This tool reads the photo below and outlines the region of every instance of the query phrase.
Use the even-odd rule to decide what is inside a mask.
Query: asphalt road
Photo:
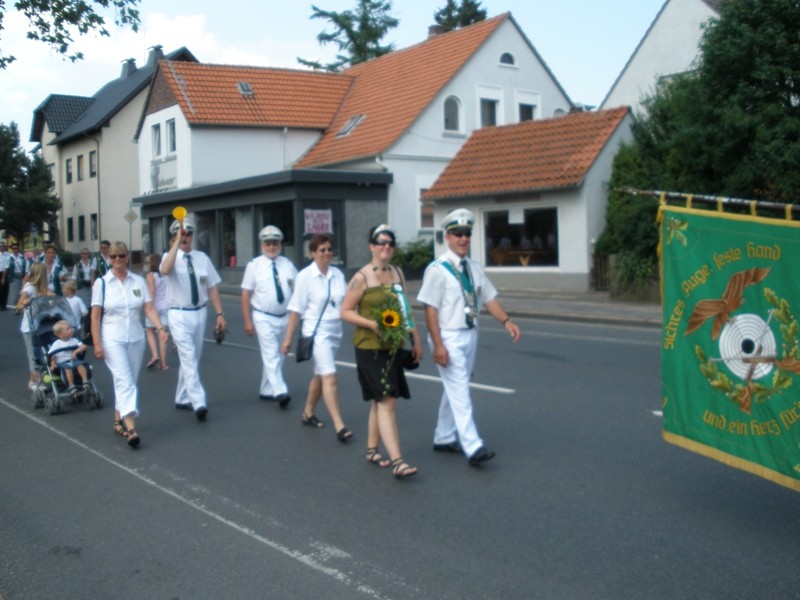
[[[107,369],[95,360],[96,383],[105,395],[106,407],[91,412],[79,405],[56,417],[30,408],[27,401],[24,351],[13,312],[0,313],[0,443],[0,595],[5,599],[406,598],[457,599],[476,598],[797,598],[800,593],[800,526],[796,493],[667,444],[661,438],[658,330],[522,320],[523,341],[515,347],[497,325],[484,319],[473,394],[480,433],[499,456],[481,468],[471,468],[463,457],[431,452],[431,436],[441,389],[429,356],[411,380],[413,398],[398,405],[403,454],[421,473],[404,482],[364,461],[367,406],[360,398],[348,342],[340,350],[340,383],[345,419],[356,435],[352,444],[339,444],[321,403],[317,414],[329,425],[320,431],[299,425],[309,366],[288,361],[286,371],[294,399],[287,411],[257,399],[260,362],[255,341],[242,333],[236,298],[223,297],[232,330],[223,346],[207,343],[202,365],[211,408],[206,423],[171,407],[178,367],[174,354],[169,372],[145,371],[140,375],[142,447],[133,452],[111,431],[113,398]]]

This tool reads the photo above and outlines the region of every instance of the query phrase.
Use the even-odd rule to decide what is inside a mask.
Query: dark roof
[[[146,65],[136,69],[132,64],[123,67],[123,74],[118,78],[106,84],[92,96],[91,103],[82,114],[60,133],[51,143],[55,145],[62,144],[96,131],[102,127],[138,94],[149,85],[157,65],[157,59],[165,57],[156,49],[151,51],[151,55]],[[165,56],[171,60],[184,60],[196,62],[197,60],[188,49],[183,47]]]
[[[721,14],[721,7],[725,0],[703,0],[706,4],[716,12]]]
[[[78,96],[71,96],[56,94],[50,94],[34,111],[34,115],[29,142],[41,142],[45,123],[48,128],[57,135],[61,133],[83,113],[93,101],[92,97]]]

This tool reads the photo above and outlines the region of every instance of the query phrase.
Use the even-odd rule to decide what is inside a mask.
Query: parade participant
[[[168,307],[166,295],[166,281],[159,271],[162,258],[160,254],[155,253],[148,255],[146,261],[147,272],[145,278],[155,308],[159,315],[162,324],[168,328]],[[157,340],[157,329],[155,324],[146,318],[145,323],[148,346],[151,353],[151,358],[145,366],[149,369],[153,368],[160,364],[159,369],[164,370],[169,368],[167,364],[167,341]]]
[[[29,274],[20,294],[16,307],[17,314],[21,313],[35,297],[53,295],[48,288],[46,270],[43,264],[38,262],[31,265]],[[29,315],[29,311],[24,311],[20,328],[26,348],[29,368],[29,390],[36,391],[39,385]]]
[[[176,220],[169,226],[172,237],[170,250],[162,258],[160,270],[167,282],[167,298],[170,332],[180,358],[180,367],[175,400],[176,408],[193,410],[198,420],[204,421],[208,413],[206,393],[199,376],[199,367],[207,318],[206,304],[210,301],[216,314],[215,329],[225,329],[226,323],[217,284],[222,280],[208,256],[201,251],[192,249],[194,226],[189,219],[185,218],[180,221]]]
[[[128,270],[128,248],[123,242],[118,241],[109,246],[109,257],[112,261],[112,268],[107,274],[95,281],[92,291],[91,326],[95,357],[105,361],[113,379],[115,399],[114,431],[125,438],[129,446],[136,448],[140,443],[140,437],[135,426],[135,419],[138,415],[138,391],[137,382],[143,359],[145,347],[145,337],[141,318],[142,312],[157,325],[163,340],[166,339],[166,332],[153,305],[144,279]]]
[[[67,274],[62,263],[58,257],[55,245],[49,244],[45,246],[43,262],[46,268],[47,272],[48,285],[49,289],[57,295],[63,295],[61,285],[67,278]]]
[[[0,240],[0,311],[6,311],[9,295],[9,281],[7,273],[11,259],[11,254],[8,249],[6,240]]]
[[[356,327],[353,337],[358,377],[364,400],[370,402],[366,460],[381,467],[392,466],[393,473],[398,478],[414,475],[418,469],[407,464],[401,455],[396,415],[396,400],[399,396],[411,398],[398,350],[410,330],[413,341],[413,359],[418,362],[423,356],[423,348],[418,330],[414,327],[404,290],[405,282],[401,270],[390,265],[396,242],[395,235],[385,224],[370,229],[369,240],[372,260],[355,274],[348,286],[341,310],[342,319]],[[391,314],[392,322],[399,317],[402,331],[397,347],[390,348],[380,336],[380,326],[374,315],[383,305]],[[382,441],[391,460],[385,460],[378,451]]]
[[[86,248],[80,249],[80,258],[73,268],[71,279],[75,281],[80,298],[86,303],[90,303],[91,296],[92,276],[92,263],[90,251]]]
[[[345,293],[345,278],[340,270],[330,265],[333,254],[331,238],[328,234],[314,234],[309,241],[309,248],[313,262],[298,274],[293,295],[288,307],[290,311],[286,334],[281,349],[284,355],[289,352],[294,331],[302,317],[301,336],[314,336],[313,355],[314,370],[309,386],[301,423],[316,428],[324,426],[315,415],[315,407],[321,394],[334,425],[338,439],[342,442],[348,441],[353,435],[345,426],[341,413],[335,359],[342,337],[341,317],[339,313],[341,301]]]
[[[497,298],[497,293],[478,262],[467,257],[470,247],[474,216],[467,209],[457,209],[448,214],[442,223],[448,250],[426,269],[417,299],[425,305],[426,322],[433,358],[442,379],[444,390],[440,404],[437,424],[434,435],[434,450],[450,452],[463,451],[471,465],[475,466],[494,457],[495,453],[485,448],[474,423],[469,381],[473,368],[478,338],[478,315],[481,305],[504,327],[516,344],[522,334],[518,327],[513,323]]]
[[[28,261],[20,251],[19,243],[13,242],[11,245],[11,254],[6,272],[6,276],[9,284],[9,299],[12,305],[16,305],[22,289],[22,283],[27,273],[29,265]]]
[[[283,235],[279,228],[270,225],[263,228],[259,233],[262,255],[253,259],[246,266],[241,287],[241,306],[245,333],[250,336],[257,332],[263,367],[260,388],[260,400],[276,400],[281,408],[286,408],[291,399],[283,375],[284,355],[281,351],[281,344],[285,336],[288,320],[287,306],[292,295],[297,270],[287,258],[281,255]]]
[[[100,254],[92,258],[91,266],[92,276],[91,282],[92,288],[96,279],[105,275],[112,266],[111,261],[108,255],[110,244],[109,240],[102,240],[100,243]]]

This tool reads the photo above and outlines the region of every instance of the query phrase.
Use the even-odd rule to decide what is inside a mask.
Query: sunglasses
[[[454,230],[447,232],[451,235],[458,237],[465,237],[472,238],[472,229],[454,229]]]
[[[282,243],[281,242],[277,240],[262,240],[262,243],[267,246],[278,246]]]
[[[383,247],[384,246],[388,246],[392,248],[396,247],[395,246],[395,242],[391,240],[383,239],[382,240],[378,240],[373,242],[374,245]]]
[[[322,247],[320,248],[319,248],[315,251],[322,253],[332,253],[333,251],[331,247]]]
[[[109,258],[113,260],[116,259],[125,259],[127,256],[127,254],[109,254]]]

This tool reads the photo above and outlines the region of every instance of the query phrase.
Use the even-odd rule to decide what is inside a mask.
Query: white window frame
[[[515,98],[515,102],[516,112],[515,116],[516,122],[519,122],[519,108],[521,104],[532,105],[535,107],[534,111],[533,120],[538,120],[542,118],[541,109],[541,93],[528,90],[515,90],[514,94]]]
[[[490,100],[496,102],[496,126],[501,126],[506,124],[504,98],[504,91],[502,87],[483,85],[479,84],[476,89],[476,128],[484,127],[481,121],[482,110],[481,112],[481,100]]]
[[[464,134],[464,117],[461,99],[454,95],[451,95],[446,97],[442,105],[443,127],[443,131],[447,134]],[[447,128],[448,102],[452,102],[455,106],[456,127],[452,128]]]
[[[167,154],[172,154],[176,153],[176,149],[177,145],[176,140],[176,123],[174,118],[166,120],[166,150]]]
[[[161,136],[161,123],[156,123],[151,126],[151,139],[152,157],[157,158],[161,157],[162,153]]]

